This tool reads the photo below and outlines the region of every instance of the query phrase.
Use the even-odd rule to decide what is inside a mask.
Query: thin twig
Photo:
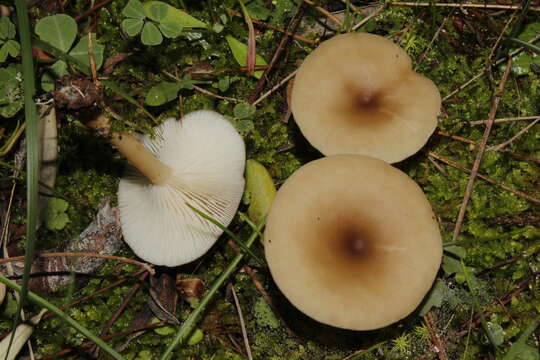
[[[484,175],[477,173],[477,177],[482,179],[488,182],[512,193],[520,197],[536,204],[540,204],[540,200],[533,197],[521,191],[513,189],[507,185],[498,182]],[[437,154],[430,151],[428,151],[428,155],[446,164],[469,174],[471,174],[472,171],[460,165]]]
[[[192,85],[193,88],[197,91],[201,93],[217,99],[229,101],[235,103],[243,103],[244,101],[234,98],[218,95],[196,85]]]
[[[540,276],[540,272],[536,272],[527,278],[518,283],[516,289],[512,290],[503,296],[501,301],[498,299],[491,302],[493,304],[500,302],[503,304],[507,304],[515,297],[527,289],[530,282]],[[476,315],[472,321],[467,321],[466,324],[462,325],[461,328],[465,326],[468,327],[464,330],[456,331],[444,338],[445,344],[454,343],[460,339],[467,334],[480,323],[480,316]],[[434,349],[434,345],[432,345],[423,355],[418,358],[418,360],[422,360],[427,358]],[[486,305],[486,309],[482,315],[486,317],[492,313],[492,307]]]
[[[473,165],[460,209],[458,215],[453,233],[452,240],[454,242],[456,241],[460,233],[466,209],[472,193],[473,187],[487,143],[491,130],[498,108],[512,64],[512,58],[509,58],[503,75],[496,93],[494,97],[488,118],[489,122],[486,125],[484,133],[478,149],[477,155]]]
[[[255,88],[248,98],[248,103],[253,104],[263,90],[267,80],[269,74],[273,69],[286,46],[290,39],[290,35],[284,34],[281,39],[268,65],[268,68],[264,72],[258,82]],[[297,7],[297,11],[290,21],[287,27],[287,31],[290,33],[294,33],[296,30],[302,16],[303,12],[303,2]]]
[[[289,74],[276,85],[273,87],[268,91],[262,95],[256,100],[251,104],[255,106],[265,99],[289,81],[295,76],[298,71],[298,69],[296,69],[296,70]]]
[[[417,70],[425,58],[427,54],[431,49],[434,43],[437,39],[441,31],[444,27],[449,18],[453,15],[453,14],[455,10],[454,8],[445,18],[441,24],[436,31],[430,42],[427,47],[424,51],[419,57],[417,61],[417,63],[415,67],[415,71]]]
[[[105,325],[101,332],[100,337],[104,337],[108,332],[109,330],[123,313],[129,304],[129,303],[138,291],[142,285],[142,282],[145,280],[149,273],[145,271],[139,278],[137,282],[133,285],[128,294],[124,297],[122,302],[117,310]],[[99,347],[96,346],[93,352],[97,358],[99,354]]]
[[[156,273],[151,264],[144,263],[128,258],[110,255],[100,254],[85,252],[51,252],[49,253],[39,253],[34,256],[37,258],[66,257],[83,257],[100,258],[122,262],[131,264],[136,265],[145,269],[152,274]],[[24,261],[24,256],[18,256],[2,259],[0,259],[0,264],[8,263],[11,262]]]
[[[533,116],[529,116],[515,117],[499,118],[494,120],[493,122],[496,123],[512,122],[517,121],[535,120],[540,117],[540,115],[537,115]],[[476,121],[472,121],[466,123],[472,125],[484,125],[488,123],[488,120],[480,120]]]
[[[492,59],[493,55],[495,54],[495,50],[496,50],[500,42],[505,34],[507,29],[514,19],[515,17],[515,13],[512,13],[512,14],[509,19],[505,24],[497,39],[495,43],[492,47],[489,54],[488,59]]]
[[[423,318],[425,324],[432,339],[433,344],[435,345],[437,354],[438,354],[439,360],[448,360],[446,353],[444,342],[442,342],[438,334],[430,311]]]
[[[442,98],[442,102],[446,101],[450,98],[457,94],[480,78],[488,71],[485,69],[474,76],[466,82],[454,90],[449,94]],[[511,58],[519,53],[525,49],[521,47],[509,53],[507,56]],[[493,66],[497,66],[501,64],[505,61],[505,58],[501,58],[494,63]],[[540,35],[537,35],[527,43],[531,44],[535,42],[540,39]]]
[[[284,318],[283,318],[262,284],[257,278],[256,274],[256,270],[249,266],[244,266],[243,268],[250,277],[253,283],[263,298],[269,306],[276,317],[279,318],[282,324],[289,335],[290,336],[294,336],[294,334],[287,324]]]
[[[161,322],[152,323],[139,327],[126,330],[120,332],[105,336],[99,337],[103,340],[107,340],[115,338],[145,330],[154,329],[166,325],[166,321],[159,321]],[[62,356],[71,352],[78,348],[82,348],[90,346],[94,344],[92,341],[87,341],[77,346],[69,348],[63,349],[53,354],[42,357],[41,360],[50,360]]]
[[[540,164],[540,159],[536,158],[530,156],[517,153],[504,149],[488,149],[508,154],[518,159],[523,160],[535,162]],[[436,134],[456,140],[461,142],[466,143],[475,147],[479,145],[473,140],[459,136],[454,135],[441,131],[437,131]]]
[[[231,293],[232,293],[235,304],[239,318],[245,348],[247,357],[249,360],[253,360],[250,347],[249,340],[248,338],[244,320],[241,308],[236,292],[233,285],[231,283],[230,285]]]
[[[105,0],[97,4],[90,9],[75,17],[75,21],[78,22],[79,22],[84,18],[90,15],[102,7],[113,1],[114,0]]]
[[[538,118],[519,131],[519,132],[508,140],[500,144],[489,147],[488,150],[499,151],[503,150],[503,148],[509,145],[521,136],[526,133],[526,132],[540,121],[540,117],[538,117]]]
[[[506,10],[520,10],[522,9],[521,5],[511,5],[491,4],[483,3],[485,4],[475,3],[457,3],[417,2],[405,2],[397,1],[395,2],[390,2],[387,4],[394,6],[424,7],[435,7],[458,8],[474,8],[483,9]],[[540,7],[529,7],[529,10],[534,11],[540,11]]]
[[[351,31],[355,31],[359,28],[361,27],[374,17],[375,17],[385,10],[386,8],[386,6],[385,5],[381,5],[373,12],[369,15],[363,18],[362,20],[352,27]]]
[[[331,13],[329,11],[318,5],[311,0],[302,0],[309,5],[314,7],[314,9],[320,13],[333,21],[337,24],[341,26],[344,23],[340,19]]]
[[[196,85],[192,84],[192,87],[197,91],[201,93],[217,99],[224,100],[236,103],[242,103],[243,101],[234,98],[218,95]],[[181,79],[175,75],[165,70],[162,70],[162,73],[171,78],[179,82],[181,81]]]
[[[253,23],[262,27],[277,31],[288,35],[291,36],[296,39],[301,41],[313,44],[315,44],[319,41],[309,39],[304,37],[272,25],[266,23],[262,21],[252,18],[250,19]],[[227,9],[228,12],[233,15],[238,17],[242,17],[244,16],[240,13],[236,11],[231,9]]]

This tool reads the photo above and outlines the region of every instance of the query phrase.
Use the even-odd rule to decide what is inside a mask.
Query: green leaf
[[[141,36],[141,40],[144,45],[150,45],[148,46],[158,45],[162,43],[163,39],[162,35],[156,26],[156,25],[150,22],[147,22],[144,26],[142,30]]]
[[[257,1],[254,1],[249,4],[246,7],[251,17],[255,19],[262,20],[267,20],[270,15],[272,14],[271,10],[270,10],[264,6],[261,2]]]
[[[247,45],[240,42],[240,41],[229,35],[230,36],[226,36],[226,39],[235,59],[240,66],[246,66],[247,63],[248,47]],[[267,63],[261,56],[257,54],[255,64],[257,66],[267,65]],[[253,72],[253,76],[258,79],[262,76],[263,72],[262,70]]]
[[[224,27],[225,26],[219,23],[215,23],[212,27],[212,29],[215,33],[219,33],[223,31]]]
[[[54,78],[51,74],[50,72],[45,72],[41,78],[40,84],[42,89],[47,92],[51,91],[55,89],[55,85],[54,83],[55,79]]]
[[[270,175],[264,166],[258,162],[250,158],[246,163],[246,179],[245,198],[249,200],[250,205],[248,209],[249,218],[255,223],[259,223],[267,216],[276,193],[276,188]]]
[[[175,38],[181,34],[183,29],[181,26],[174,23],[160,23],[158,26],[164,36],[168,38]]]
[[[122,13],[124,16],[136,19],[143,20],[146,18],[146,14],[144,8],[142,4],[139,0],[130,0],[127,5],[126,5],[122,11]]]
[[[444,291],[446,286],[442,280],[437,279],[435,283],[426,297],[420,309],[419,313],[420,317],[425,315],[434,307],[440,307],[444,298]]]
[[[495,346],[499,346],[503,344],[504,340],[504,331],[502,327],[498,324],[497,323],[487,322],[487,327],[489,331],[491,336],[489,337],[494,340],[494,344]]]
[[[526,343],[527,340],[540,324],[540,316],[537,316],[533,321],[522,333],[517,341],[513,344],[508,352],[502,360],[539,360],[540,356],[539,349],[531,346]]]
[[[466,251],[464,248],[454,245],[444,246],[444,251],[445,251],[458,257],[459,258],[464,258],[466,255]]]
[[[146,104],[152,106],[159,106],[173,100],[177,97],[178,91],[181,89],[182,85],[178,83],[168,82],[163,82],[151,88],[147,94],[145,100]]]
[[[446,256],[443,256],[442,267],[445,273],[448,275],[461,272],[462,270],[461,266],[461,262],[453,257],[444,255]]]
[[[144,23],[143,20],[137,19],[130,18],[123,20],[121,24],[121,27],[126,33],[127,34],[132,37],[138,34],[141,30]]]
[[[10,67],[0,69],[0,117],[11,118],[21,110],[24,106],[23,91],[21,87],[21,71],[19,66],[8,66]]]
[[[159,3],[152,6],[149,9],[148,17],[152,20],[159,22],[164,19],[168,12],[170,6],[164,3]]]
[[[10,21],[9,17],[5,16],[1,16],[0,19],[0,39],[12,39],[15,37],[16,33],[16,29],[14,24]]]
[[[65,200],[56,198],[51,198],[48,202],[44,212],[44,220],[46,228],[50,230],[60,230],[64,228],[69,221],[69,217],[65,212],[69,205]]]
[[[59,78],[64,76],[69,75],[69,73],[67,69],[68,67],[67,63],[61,60],[60,60],[58,61],[57,61],[52,65],[49,68],[50,71]]]
[[[73,18],[64,14],[59,14],[57,15],[47,16],[38,21],[35,27],[35,31],[40,39],[65,52],[67,52],[71,47],[76,37],[77,31],[77,24]]]
[[[187,343],[187,345],[191,346],[196,344],[203,340],[204,336],[204,334],[202,330],[198,329],[196,329],[192,334],[188,340]]]
[[[88,41],[88,35],[85,35],[69,53],[73,57],[85,65],[89,66]],[[93,57],[96,64],[96,68],[99,69],[103,63],[104,51],[104,46],[97,43],[96,40],[95,35],[92,36],[93,50]]]
[[[151,13],[151,9],[156,6],[160,6],[165,5],[167,9],[166,15],[160,20],[161,22],[174,23],[184,28],[206,28],[209,26],[207,24],[189,15],[183,11],[175,8],[169,4],[159,1],[148,1],[143,4],[146,16],[150,17]]]
[[[68,66],[66,62],[61,60],[59,60],[52,64],[49,68],[43,75],[41,79],[41,85],[42,89],[46,91],[50,91],[54,90],[55,86],[54,82],[56,78],[60,78],[69,74],[67,70]]]
[[[6,61],[8,56],[8,52],[6,47],[5,44],[4,45],[0,47],[0,63],[2,63]]]
[[[540,23],[538,22],[534,22],[536,23],[531,23],[526,26],[518,37],[518,39],[522,40],[527,42],[531,40],[535,37],[540,34]]]
[[[517,75],[525,75],[531,73],[531,66],[540,66],[540,55],[530,54],[523,52],[512,58],[513,59],[511,71]]]
[[[2,46],[7,48],[7,51],[11,57],[15,57],[19,55],[20,51],[20,44],[17,42],[13,40],[9,40]]]
[[[234,116],[238,119],[243,119],[247,118],[251,116],[255,113],[256,109],[256,107],[250,104],[245,103],[242,103],[235,105],[234,110],[233,108]]]
[[[153,330],[158,334],[164,336],[170,335],[176,332],[176,329],[170,326],[162,326],[164,327],[159,327]]]

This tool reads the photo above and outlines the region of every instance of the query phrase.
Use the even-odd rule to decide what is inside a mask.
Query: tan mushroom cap
[[[325,155],[344,154],[362,154],[378,158],[391,163],[400,161],[417,152],[427,141],[436,126],[441,103],[439,91],[432,81],[414,71],[411,66],[411,60],[404,50],[390,40],[380,36],[364,33],[350,33],[337,36],[324,42],[305,59],[296,76],[292,93],[292,111],[296,121],[304,135],[311,144]]]
[[[442,254],[442,242],[437,222],[429,203],[419,186],[404,173],[380,160],[360,155],[335,155],[311,162],[296,171],[279,189],[269,214],[265,234],[265,255],[276,284],[294,306],[317,321],[340,328],[355,330],[370,330],[383,327],[402,319],[413,311],[420,303],[432,284],[440,265]]]

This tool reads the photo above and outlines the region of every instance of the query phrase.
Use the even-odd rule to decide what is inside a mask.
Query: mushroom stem
[[[136,168],[154,184],[159,185],[166,183],[172,174],[172,169],[159,160],[147,149],[132,135],[126,132],[119,133],[113,132],[111,135],[111,140],[120,153],[125,156],[132,165]]]
[[[110,132],[110,125],[109,120],[104,113],[99,113],[85,123],[88,127],[92,128],[102,135],[109,135],[112,142],[122,155],[136,168],[155,185],[165,184],[172,174],[172,169],[158,159],[131,134],[127,132]]]

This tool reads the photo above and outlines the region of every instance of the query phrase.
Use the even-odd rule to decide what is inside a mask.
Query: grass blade
[[[181,344],[190,334],[200,315],[208,304],[214,297],[218,290],[234,271],[244,256],[244,253],[238,253],[235,257],[219,277],[201,300],[197,307],[188,317],[183,323],[172,342],[167,348],[160,359],[163,360],[168,360],[170,359],[175,348]],[[246,246],[249,247],[253,244],[258,237],[260,232],[264,225],[264,221],[258,227],[257,231],[254,231],[246,242]]]
[[[235,242],[240,248],[251,256],[256,261],[262,266],[265,266],[265,263],[242,241],[231,231],[217,220],[210,216],[202,212],[188,203],[186,201],[186,205],[193,210],[193,211],[206,220],[209,221],[218,227],[235,241]],[[258,231],[257,229],[254,230]],[[260,231],[259,234],[260,236]]]
[[[521,40],[517,38],[508,38],[508,40],[517,44],[525,48],[527,48],[537,53],[538,54],[540,54],[540,47],[537,46],[525,41]]]
[[[93,342],[106,352],[113,358],[117,360],[126,360],[119,353],[102,340],[69,316],[60,309],[43,298],[31,292],[28,292],[28,299],[38,305],[47,309],[58,316],[69,325]],[[0,282],[13,289],[19,292],[22,292],[21,286],[10,280],[0,274]]]
[[[31,267],[34,258],[36,233],[38,212],[38,188],[39,172],[38,163],[39,159],[38,148],[38,122],[36,105],[34,101],[35,89],[35,80],[29,21],[26,0],[16,0],[15,3],[18,27],[21,47],[21,52],[23,75],[24,101],[24,107],[26,130],[27,162],[27,208],[26,231],[26,243],[24,267],[20,297],[14,317],[12,335],[6,356],[7,358],[15,334],[15,330],[19,323],[19,317],[28,295],[28,285]]]

